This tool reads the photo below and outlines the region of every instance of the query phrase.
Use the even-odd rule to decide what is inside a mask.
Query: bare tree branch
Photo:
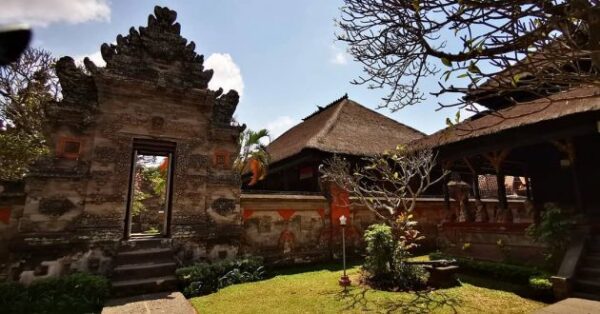
[[[389,92],[383,99],[382,107],[387,107],[393,111],[421,102],[426,98],[420,87],[428,83],[428,77],[442,78],[445,82],[451,78],[465,81],[464,86],[458,87],[443,84],[433,95],[471,92],[471,97],[452,104],[443,104],[440,108],[457,106],[477,111],[469,102],[477,102],[478,98],[524,91],[543,94],[561,88],[584,84],[600,86],[598,71],[600,67],[600,2],[596,0],[507,0],[487,1],[465,0],[345,0],[338,23],[340,31],[337,35],[338,39],[347,43],[350,54],[363,65],[365,75],[353,80],[354,84],[365,84],[370,88],[388,88]]]
[[[446,173],[434,178],[432,172],[436,165],[434,153],[430,150],[425,150],[407,153],[403,146],[398,146],[395,150],[375,157],[368,157],[364,159],[364,166],[358,166],[352,173],[349,164],[344,158],[336,156],[324,162],[320,169],[323,180],[332,182],[348,191],[354,199],[374,213],[379,218],[393,225],[398,213],[411,213],[415,208],[418,198],[432,186],[440,182]]]

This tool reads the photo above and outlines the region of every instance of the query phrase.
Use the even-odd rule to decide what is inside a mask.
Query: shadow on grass
[[[495,279],[486,278],[470,274],[461,273],[457,275],[460,281],[460,282],[469,284],[475,286],[489,289],[505,291],[506,292],[511,292],[521,296],[526,296],[529,291],[527,286]]]
[[[556,301],[551,291],[546,293],[533,290],[527,285],[504,281],[503,280],[486,278],[471,274],[466,274],[462,273],[458,275],[460,282],[483,288],[508,292],[513,293],[523,298],[534,300],[545,303],[552,303]]]
[[[364,287],[352,287],[347,290],[342,290],[338,292],[328,293],[324,293],[333,295],[335,299],[345,303],[344,310],[358,310],[363,312],[372,311],[387,313],[413,313],[418,314],[430,313],[437,310],[446,309],[454,313],[458,313],[457,308],[460,304],[460,300],[441,291],[394,292],[398,294],[398,298],[394,299],[387,297],[383,300],[371,296],[376,290]]]

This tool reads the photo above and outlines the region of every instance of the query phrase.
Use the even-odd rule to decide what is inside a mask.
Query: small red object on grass
[[[339,281],[339,285],[343,287],[347,287],[351,285],[351,281],[347,275],[342,275]]]

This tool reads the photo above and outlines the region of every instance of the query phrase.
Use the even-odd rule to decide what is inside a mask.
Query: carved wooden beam
[[[559,151],[567,156],[568,159],[572,164],[575,160],[576,156],[575,151],[575,147],[571,139],[566,139],[564,140],[556,140],[550,142],[559,150]]]
[[[446,161],[442,161],[441,165],[444,170],[450,170],[451,166],[452,168],[454,164],[454,160],[444,160]]]
[[[499,173],[501,169],[501,166],[504,161],[510,152],[510,149],[506,148],[505,149],[498,151],[494,151],[484,154],[484,156],[490,163],[496,172],[497,173]]]
[[[473,175],[476,175],[477,173],[476,169],[474,167],[467,157],[463,157],[463,160]]]

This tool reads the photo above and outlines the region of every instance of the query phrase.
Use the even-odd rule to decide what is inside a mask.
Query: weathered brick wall
[[[7,182],[0,182],[0,280],[7,275],[4,272],[7,268],[10,262],[9,257],[9,249],[10,241],[17,231],[17,226],[14,222],[22,213],[25,200],[25,195],[20,184],[16,184]]]
[[[181,37],[179,23],[175,23],[176,12],[157,6],[146,27],[131,28],[128,34],[117,36],[116,44],[103,44],[100,49],[107,66],[98,67],[88,60],[83,61],[87,72],[76,66],[72,58],[64,57],[57,61],[56,70],[62,89],[63,100],[49,105],[48,139],[51,152],[49,156],[36,164],[25,181],[25,198],[22,212],[15,204],[11,204],[11,219],[7,227],[0,225],[0,242],[10,233],[10,260],[15,261],[12,272],[24,280],[58,275],[77,269],[104,273],[110,270],[110,258],[125,235],[127,200],[132,169],[133,143],[139,139],[175,143],[169,234],[178,256],[185,262],[203,259],[232,257],[237,254],[242,230],[239,201],[239,175],[232,169],[233,159],[239,150],[238,137],[244,126],[232,125],[232,116],[239,99],[238,92],[207,89],[213,72],[203,67],[204,57],[195,53],[195,44]],[[60,151],[67,141],[80,144],[77,152]],[[7,246],[0,244],[0,251]]]
[[[485,260],[538,266],[543,262],[544,256],[543,257],[544,246],[538,243],[533,242],[531,238],[527,236],[525,229],[531,224],[527,223],[515,223],[511,224],[493,223],[444,223],[439,231],[438,246],[444,252],[457,256],[472,257],[478,259]]]
[[[275,263],[307,262],[328,258],[339,253],[341,230],[331,225],[329,204],[324,197],[316,195],[241,194],[241,204],[243,221],[242,252],[262,256]],[[439,249],[452,254],[491,260],[522,263],[539,261],[543,247],[535,243],[525,235],[525,228],[531,223],[531,218],[524,213],[524,203],[520,201],[509,201],[509,207],[520,222],[511,224],[483,223],[465,223],[443,222],[449,213],[443,199],[435,198],[423,198],[418,201],[413,215],[418,222],[418,228],[426,238],[421,243],[421,252]],[[368,226],[378,221],[377,217],[364,207],[355,204],[350,207],[349,225],[347,231],[349,252],[361,254],[363,248],[362,234]],[[497,200],[482,200],[492,217]],[[450,211],[457,210],[457,205],[452,201]]]

